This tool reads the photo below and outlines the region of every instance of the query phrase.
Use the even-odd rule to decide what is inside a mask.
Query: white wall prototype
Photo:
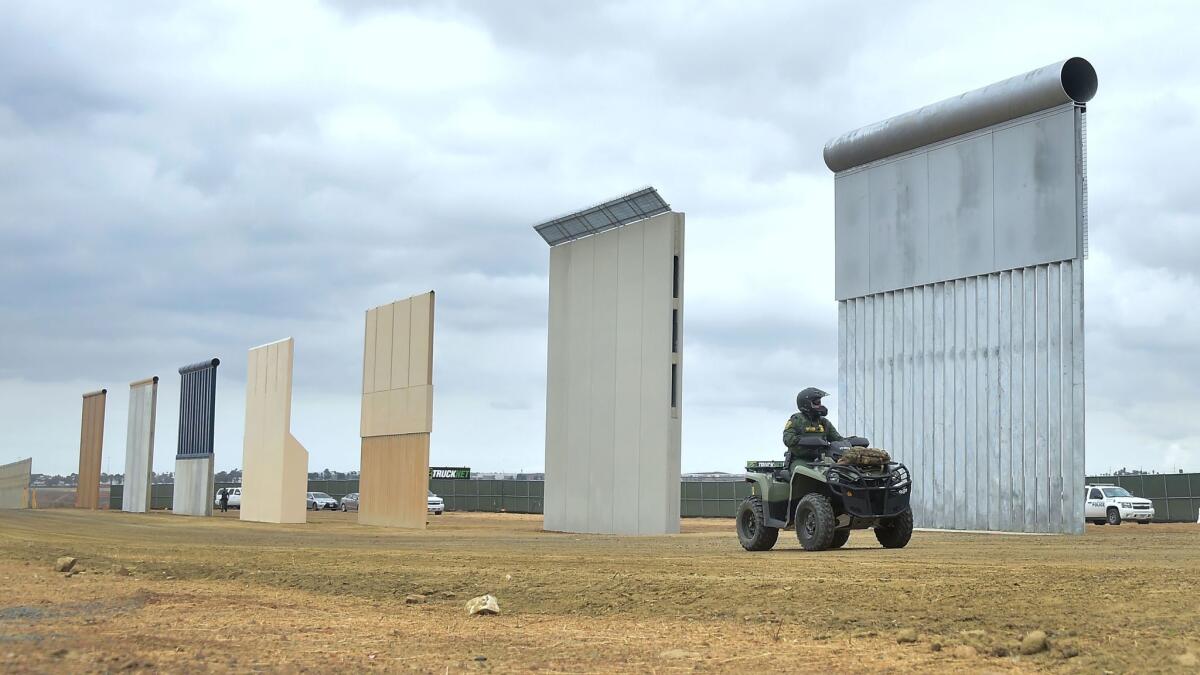
[[[177,515],[200,516],[212,516],[214,493],[214,459],[212,455],[198,457],[176,460],[173,491],[173,513]]]
[[[684,214],[670,212],[550,248],[550,277],[544,529],[557,531],[627,534],[662,534],[679,532],[682,358]]]
[[[239,516],[240,520],[276,523],[306,523],[308,453],[290,432],[294,340],[287,338],[249,350],[247,368],[246,405],[244,430],[242,495]]]
[[[126,512],[143,513],[149,509],[152,475],[158,383],[159,377],[155,377],[131,383],[126,442],[124,483],[122,495],[122,510]]]

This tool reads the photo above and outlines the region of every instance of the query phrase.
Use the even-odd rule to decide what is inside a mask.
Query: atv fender
[[[825,473],[813,467],[803,464],[795,464],[791,478],[787,512],[787,527],[793,527],[796,507],[804,496],[813,492],[824,495],[834,501],[825,481]]]
[[[766,525],[770,527],[783,528],[788,524],[786,520],[775,517],[775,511],[772,507],[771,496],[777,496],[781,488],[786,486],[782,483],[774,483],[776,489],[772,490],[773,482],[769,474],[749,473],[745,477],[746,482],[752,484],[752,494],[760,496],[765,506],[764,513]]]

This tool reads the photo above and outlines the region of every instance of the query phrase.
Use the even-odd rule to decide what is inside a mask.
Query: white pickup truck
[[[1101,525],[1105,524],[1118,525],[1124,520],[1130,520],[1143,524],[1148,524],[1153,520],[1155,511],[1151,500],[1134,496],[1122,487],[1109,484],[1097,484],[1093,485],[1085,485],[1085,520]]]

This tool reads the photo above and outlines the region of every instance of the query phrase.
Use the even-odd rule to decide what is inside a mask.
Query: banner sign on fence
[[[469,467],[431,467],[429,471],[429,477],[432,479],[470,479],[471,475],[471,471]]]

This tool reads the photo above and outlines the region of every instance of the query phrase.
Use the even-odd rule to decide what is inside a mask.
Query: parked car
[[[221,489],[225,489],[228,496],[228,507],[233,508],[240,509],[242,487],[231,487],[233,488],[219,488],[214,493],[214,506],[220,507]]]
[[[429,490],[427,498],[427,504],[428,512],[437,515],[442,515],[444,508],[444,499]]]
[[[1136,497],[1121,487],[1109,484],[1096,484],[1094,485],[1085,485],[1085,520],[1101,525],[1105,524],[1118,525],[1124,520],[1130,520],[1143,524],[1149,524],[1153,519],[1156,512],[1150,499]]]
[[[359,493],[350,493],[343,497],[340,502],[340,507],[343,512],[352,511],[359,511]]]
[[[338,502],[326,493],[322,492],[307,492],[307,508],[315,511],[328,509],[335,510],[338,508]]]

